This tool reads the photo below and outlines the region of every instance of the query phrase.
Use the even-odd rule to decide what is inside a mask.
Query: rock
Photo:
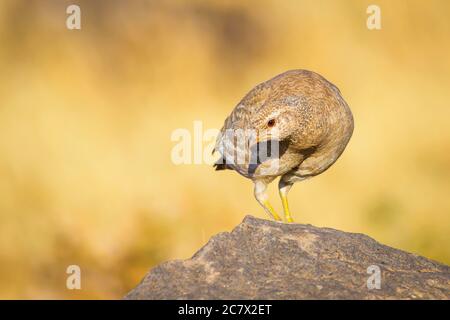
[[[190,259],[170,261],[153,268],[136,288],[126,295],[125,299],[450,299],[450,267],[428,259],[383,245],[363,234],[348,233],[328,228],[320,228],[309,225],[277,223],[248,216],[230,233],[221,233],[215,236]],[[380,282],[377,290],[377,270],[380,270]]]

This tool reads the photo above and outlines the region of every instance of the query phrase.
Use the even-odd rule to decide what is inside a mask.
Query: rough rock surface
[[[177,260],[164,263],[151,270],[137,287],[128,294],[124,299],[450,299],[450,267],[425,258],[383,245],[365,235],[344,232],[332,229],[299,224],[283,224],[247,216],[231,233],[221,233],[215,236],[189,260]],[[380,289],[368,289],[367,283],[372,274],[368,274],[368,268],[373,265],[378,266],[381,272]],[[373,277],[368,283],[377,286]]]

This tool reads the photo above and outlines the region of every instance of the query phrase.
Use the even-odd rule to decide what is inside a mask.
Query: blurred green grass
[[[368,31],[365,24],[368,1],[251,1],[244,4],[230,1],[78,1],[82,11],[82,31],[70,31],[65,28],[65,9],[71,1],[9,1],[0,3],[0,298],[119,298],[138,283],[148,269],[164,260],[189,257],[215,233],[231,229],[247,214],[266,217],[253,198],[252,183],[231,172],[215,172],[207,165],[176,166],[170,160],[170,133],[177,128],[192,128],[193,120],[203,120],[205,128],[219,128],[233,107],[254,85],[288,69],[303,68],[319,72],[339,87],[354,113],[355,129],[353,138],[340,160],[323,175],[296,185],[289,197],[296,221],[367,234],[386,244],[449,263],[450,205],[450,59],[450,22],[446,17],[450,4],[446,1],[378,1],[382,11],[382,31]],[[79,264],[82,271],[82,291],[70,291],[65,288],[66,266]],[[280,210],[276,189],[271,188],[272,203]]]

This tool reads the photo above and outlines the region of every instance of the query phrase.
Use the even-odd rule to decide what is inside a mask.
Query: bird
[[[288,203],[288,194],[295,183],[321,174],[336,162],[346,147],[353,133],[354,123],[352,112],[336,86],[319,74],[308,70],[296,69],[287,71],[259,84],[246,94],[225,120],[216,140],[212,153],[219,152],[220,158],[213,164],[216,170],[233,170],[254,182],[254,196],[270,217],[279,222],[283,221],[269,202],[267,191],[268,185],[279,177],[278,189],[282,204],[285,222],[290,223],[294,222]]]

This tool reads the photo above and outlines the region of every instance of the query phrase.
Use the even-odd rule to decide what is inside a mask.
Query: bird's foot
[[[272,216],[275,221],[282,221],[281,217],[279,216],[271,205],[267,200],[263,205],[267,212]]]

